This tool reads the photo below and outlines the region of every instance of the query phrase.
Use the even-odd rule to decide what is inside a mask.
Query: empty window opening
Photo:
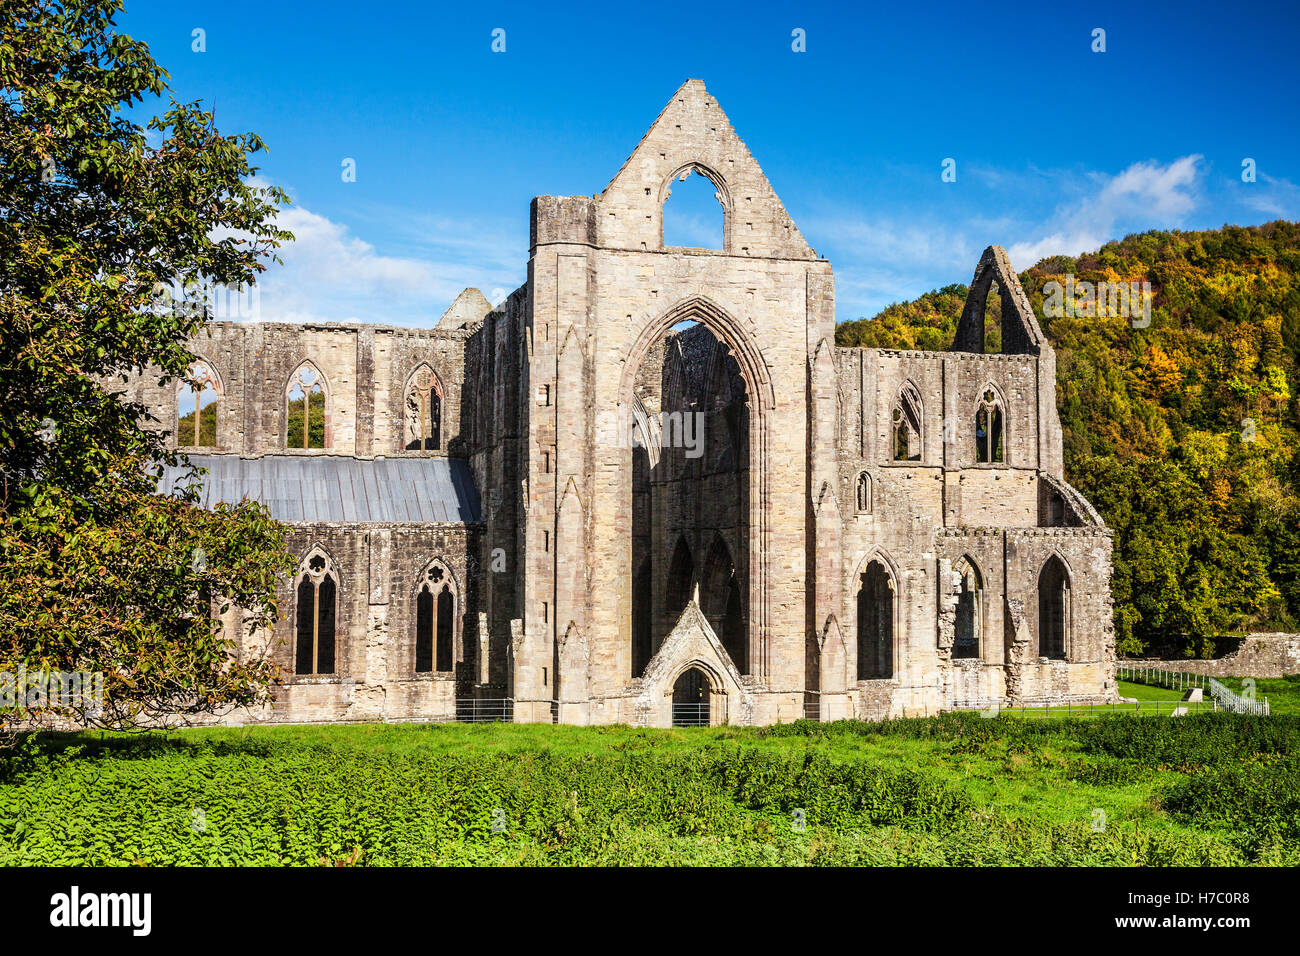
[[[893,441],[893,457],[895,461],[919,461],[921,457],[923,432],[922,431],[922,406],[919,394],[914,386],[909,381],[901,388],[892,415]]]
[[[1039,656],[1051,659],[1065,659],[1067,655],[1070,611],[1069,602],[1070,587],[1068,573],[1061,559],[1054,554],[1046,563],[1040,575],[1038,588],[1039,626]]]
[[[724,249],[724,211],[720,194],[714,183],[693,168],[682,173],[671,185],[663,207],[663,246],[668,247],[680,247],[719,250]]]
[[[982,584],[978,571],[970,562],[962,561],[957,568],[960,580],[952,657],[956,659],[980,658],[982,619]]]
[[[324,381],[318,370],[309,364],[304,364],[295,372],[290,381],[287,396],[288,401],[287,414],[286,448],[324,449],[326,426],[326,394]]]
[[[856,490],[856,511],[860,514],[866,514],[872,512],[872,482],[869,473],[863,472],[857,477]]]
[[[406,424],[406,450],[438,450],[441,446],[442,396],[440,385],[431,368],[426,365],[417,369],[408,381],[405,412]]]
[[[329,558],[320,551],[313,551],[299,568],[299,581],[296,591],[296,640],[295,673],[302,675],[333,674],[335,669],[335,633],[337,590],[337,581]]]
[[[991,389],[986,389],[981,397],[980,404],[975,415],[975,435],[977,450],[977,461],[981,463],[1004,463],[1003,423],[1004,419],[1002,404],[996,392]]]
[[[985,303],[983,331],[984,349],[985,354],[997,354],[1002,352],[1002,291],[997,282],[991,282]]]
[[[857,604],[858,619],[857,624],[857,675],[859,680],[888,679],[893,677],[893,650],[894,590],[889,573],[880,561],[873,560],[861,576]]]
[[[630,469],[630,559],[623,574],[630,583],[629,677],[640,676],[697,592],[700,608],[737,668],[744,674],[751,668],[749,624],[750,428],[750,388],[735,354],[707,323],[688,315],[678,321],[649,349],[634,375],[631,394],[625,398],[630,413],[632,438],[625,462]]]
[[[178,414],[177,443],[179,447],[200,447],[211,448],[217,445],[217,408],[220,397],[219,382],[211,367],[205,362],[200,361],[191,366],[186,380],[181,383],[178,395]]]

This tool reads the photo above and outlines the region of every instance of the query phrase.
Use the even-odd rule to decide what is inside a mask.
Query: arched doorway
[[[857,676],[858,680],[889,679],[893,677],[894,665],[894,591],[892,579],[887,569],[880,560],[872,560],[860,577],[857,606]]]
[[[674,684],[672,699],[672,727],[687,727],[710,726],[710,699],[711,685],[705,673],[697,668],[689,668],[680,675]]]

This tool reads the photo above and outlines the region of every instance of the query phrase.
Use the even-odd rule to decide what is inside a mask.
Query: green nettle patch
[[[95,864],[384,865],[470,864],[1205,865],[1300,864],[1300,717],[1249,718],[1225,714],[1180,718],[1108,717],[1090,721],[989,719],[963,714],[927,719],[680,731],[505,725],[215,729],[164,734],[52,736],[7,758],[0,781],[0,863],[16,865]]]

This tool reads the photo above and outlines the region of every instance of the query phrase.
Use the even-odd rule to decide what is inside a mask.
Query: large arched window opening
[[[1003,404],[995,389],[989,388],[983,392],[975,417],[975,433],[977,461],[981,463],[1004,463],[1004,424],[1005,418]]]
[[[421,575],[416,597],[416,609],[415,672],[420,673],[449,673],[454,670],[455,654],[455,631],[457,615],[457,597],[454,580],[442,562],[434,562]]]
[[[295,617],[296,627],[295,673],[299,675],[333,674],[336,666],[335,640],[338,582],[331,560],[323,551],[314,548],[300,565],[296,587]]]
[[[957,659],[975,659],[981,656],[983,605],[983,588],[981,576],[972,562],[963,558],[955,569],[960,578],[952,658]]]
[[[1048,560],[1040,573],[1038,585],[1038,609],[1039,655],[1049,659],[1067,659],[1070,624],[1070,587],[1068,571],[1059,556],[1053,555]]]
[[[405,391],[404,428],[405,450],[439,450],[442,446],[442,424],[443,396],[440,382],[430,366],[422,364],[409,377]]]
[[[911,382],[907,382],[900,389],[896,403],[892,413],[893,457],[894,461],[920,461],[922,453],[923,429],[923,408],[919,393]]]
[[[870,561],[860,578],[857,605],[857,675],[859,680],[888,679],[893,677],[894,663],[894,589],[892,577],[883,563],[879,559]]]
[[[726,205],[724,192],[695,165],[682,170],[670,181],[664,194],[662,207],[663,245],[668,248],[677,247],[724,250],[726,246]]]
[[[666,329],[631,373],[629,407],[634,421],[631,455],[632,531],[632,652],[633,676],[643,658],[647,626],[652,647],[660,646],[699,586],[701,609],[742,674],[752,667],[748,628],[750,512],[750,392],[736,355],[702,322],[687,317]],[[646,588],[643,568],[648,564],[653,589],[650,601],[636,597]],[[698,541],[701,551],[696,555],[691,546]]]
[[[293,449],[323,449],[327,447],[328,395],[324,378],[316,367],[309,362],[305,362],[291,375],[286,394],[287,407],[286,422],[286,447]]]
[[[221,396],[221,384],[211,366],[206,361],[197,361],[190,367],[188,376],[179,386],[177,406],[177,443],[178,447],[203,448],[215,448],[217,444],[217,426],[218,406]]]
[[[735,583],[723,612],[723,627],[741,631],[745,672],[764,677],[771,667],[766,652],[769,555],[754,548],[770,524],[769,511],[761,506],[768,456],[758,452],[770,445],[769,418],[775,399],[767,368],[747,329],[706,298],[697,296],[680,303],[646,327],[633,343],[621,376],[618,414],[649,423],[652,453],[645,462],[631,449],[624,455],[620,483],[630,505],[631,559],[621,573],[623,592],[634,611],[625,638],[631,645],[642,628],[631,594],[642,557],[652,562],[651,643],[658,649],[690,597],[681,593],[683,560],[678,542],[707,546],[718,534],[729,544]],[[690,550],[691,568],[698,582],[708,552]],[[648,463],[648,480],[639,484],[636,472]],[[754,595],[765,602],[755,611],[748,606]]]

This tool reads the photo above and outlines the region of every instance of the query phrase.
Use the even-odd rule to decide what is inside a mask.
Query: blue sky
[[[285,188],[295,201],[281,218],[298,239],[260,285],[260,318],[432,325],[462,287],[478,286],[495,301],[526,279],[529,200],[535,195],[592,194],[604,188],[677,87],[688,77],[701,77],[747,143],[806,238],[836,268],[838,320],[854,319],[951,282],[967,282],[984,246],[1002,243],[1020,270],[1047,254],[1080,252],[1151,227],[1192,229],[1300,218],[1299,12],[1294,5],[1035,3],[983,10],[970,3],[669,5],[581,4],[280,3],[244,4],[129,0],[119,29],[149,43],[181,100],[203,99],[223,132],[257,131],[268,143],[259,175]],[[711,209],[676,190],[670,206],[681,236],[703,236]],[[957,182],[940,181],[945,158],[956,159]],[[1240,180],[1245,157],[1258,164],[1255,183]],[[1091,52],[1095,28],[1105,29],[1106,52]],[[343,182],[343,160],[355,160],[356,182]],[[794,29],[804,30],[807,52],[792,51]],[[505,53],[490,49],[497,28],[505,30]],[[205,52],[193,51],[195,29],[202,29]]]

